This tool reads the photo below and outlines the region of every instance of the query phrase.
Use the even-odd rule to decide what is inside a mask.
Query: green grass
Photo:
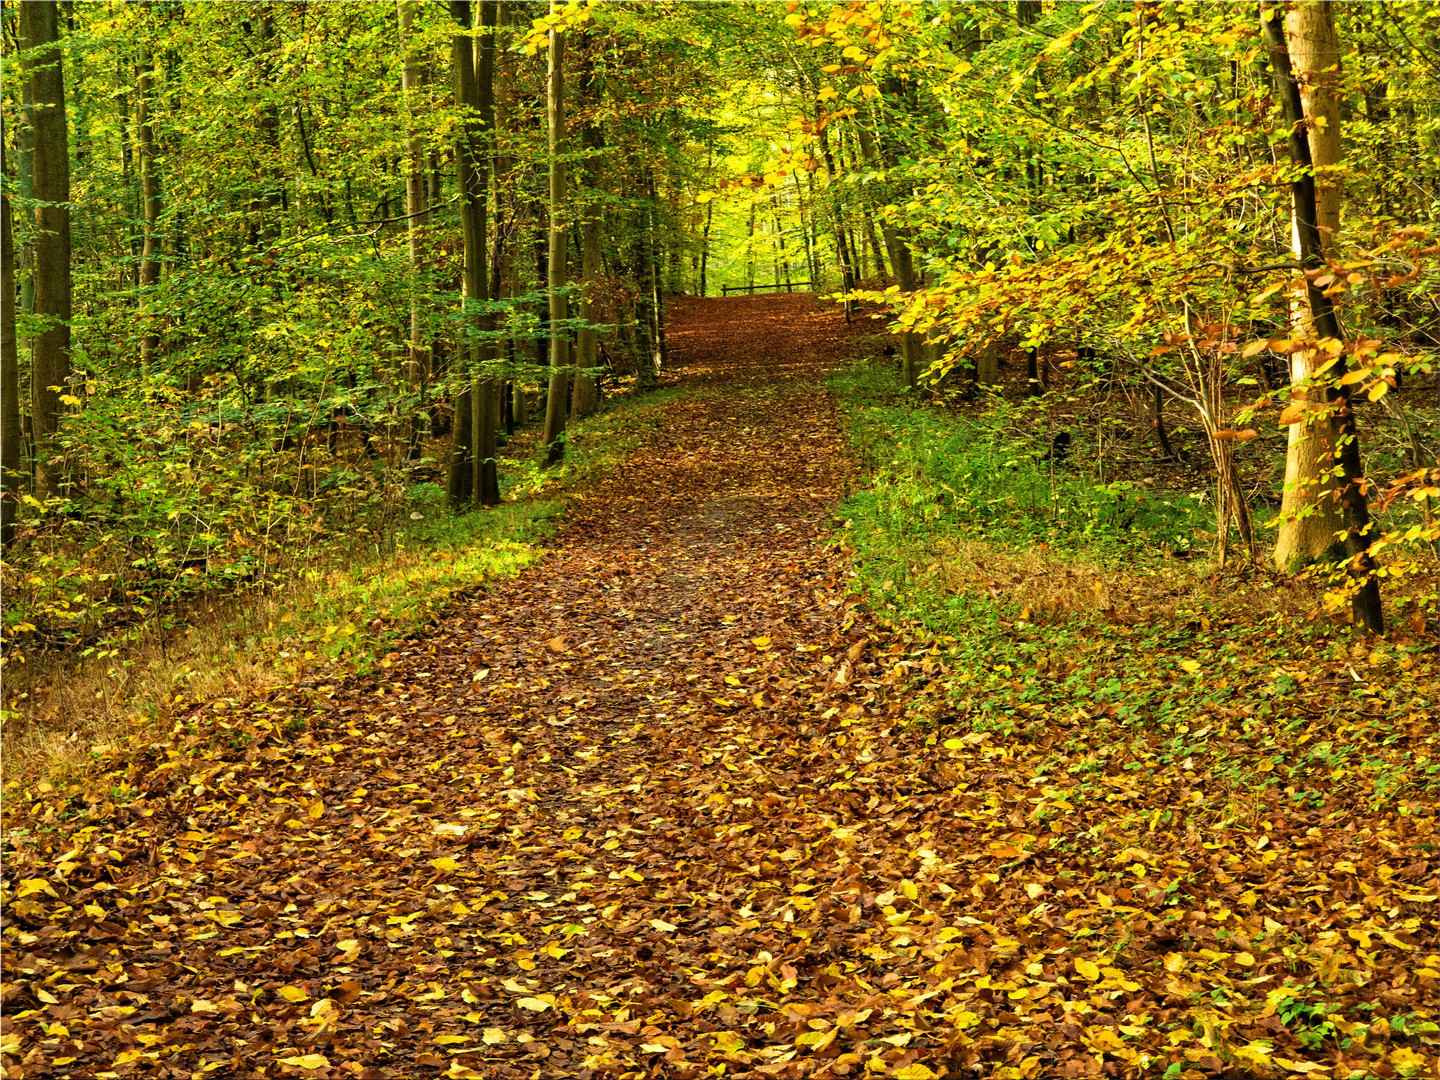
[[[865,468],[865,485],[843,502],[841,540],[855,567],[854,585],[885,623],[903,627],[916,646],[903,663],[914,718],[1053,746],[1046,769],[1082,778],[1115,773],[1115,761],[1144,778],[1194,771],[1208,776],[1218,792],[1236,792],[1236,814],[1278,804],[1314,812],[1336,800],[1384,805],[1440,786],[1437,738],[1398,719],[1434,715],[1434,649],[1424,638],[1375,644],[1316,614],[1319,589],[1237,563],[1221,573],[1200,546],[1213,525],[1206,503],[1117,485],[1100,485],[1073,466],[1053,469],[1039,459],[1051,443],[1036,406],[995,400],[964,416],[902,397],[892,372],[869,361],[844,370],[832,379],[851,450]]]

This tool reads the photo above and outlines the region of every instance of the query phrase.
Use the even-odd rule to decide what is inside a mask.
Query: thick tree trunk
[[[464,352],[471,386],[457,398],[448,494],[454,505],[493,505],[499,501],[495,464],[494,386],[483,370],[493,350],[488,338],[477,340],[473,335],[487,331],[490,319],[475,308],[488,300],[487,247],[487,209],[489,182],[489,137],[493,124],[493,0],[482,0],[480,7],[482,34],[477,38],[458,32],[452,39],[456,102],[466,113],[455,147],[464,249],[463,294],[466,313],[465,326],[468,338]],[[463,29],[472,26],[472,6],[468,0],[451,0],[451,14]]]
[[[1352,617],[1356,624],[1373,633],[1383,633],[1383,612],[1371,549],[1373,524],[1368,507],[1350,386],[1342,383],[1347,361],[1343,352],[1336,356],[1325,391],[1326,404],[1334,415],[1337,430],[1340,502],[1344,511],[1345,547],[1352,586]],[[1271,55],[1277,85],[1284,107],[1292,158],[1301,171],[1292,185],[1293,206],[1292,217],[1300,260],[1309,272],[1324,267],[1324,250],[1311,151],[1299,82],[1292,69],[1284,35],[1275,7],[1267,5],[1261,9],[1262,30]],[[1315,337],[1342,341],[1342,335],[1331,299],[1315,283],[1316,273],[1307,273],[1307,296]],[[1324,19],[1330,19],[1329,5],[1321,7]]]
[[[1340,53],[1330,0],[1304,0],[1291,6],[1285,17],[1284,34],[1305,117],[1307,138],[1315,170],[1316,223],[1322,245],[1330,245],[1338,232],[1342,190],[1334,171],[1340,161],[1339,71]],[[1337,539],[1344,528],[1344,514],[1330,476],[1335,468],[1338,427],[1336,418],[1324,415],[1290,426],[1280,526],[1274,556],[1277,567],[1288,573],[1320,559],[1341,557],[1343,542]],[[1304,350],[1291,354],[1291,383],[1302,384],[1313,377],[1329,355],[1317,350]],[[1312,315],[1305,303],[1297,303],[1292,310],[1292,329],[1298,339],[1313,339]],[[1292,213],[1292,249],[1297,258],[1303,257],[1297,215]],[[1324,391],[1310,390],[1303,395],[1316,405],[1324,401]]]
[[[162,207],[160,183],[156,159],[155,140],[150,118],[150,98],[152,90],[153,64],[148,50],[141,50],[138,70],[135,113],[136,145],[140,176],[144,219],[143,242],[138,283],[143,293],[142,303],[146,308],[144,334],[141,341],[141,362],[143,370],[148,371],[159,346],[158,315],[153,309],[154,299],[153,293],[160,281],[160,263],[158,258],[162,241],[159,232],[159,219]]]
[[[549,62],[547,86],[547,121],[549,156],[550,208],[548,270],[549,307],[551,332],[550,372],[543,442],[547,449],[547,460],[552,464],[560,463],[564,455],[564,436],[568,390],[568,345],[564,325],[568,315],[565,295],[567,238],[564,214],[565,176],[563,157],[565,149],[564,82],[564,31],[552,29],[549,36]],[[549,0],[552,14],[560,10],[559,0]]]
[[[62,395],[69,395],[72,300],[69,161],[62,51],[59,40],[59,4],[51,0],[29,0],[19,5],[20,35],[28,55],[23,66],[33,108],[33,187],[35,200],[36,256],[34,275],[34,313],[44,324],[32,343],[32,422],[36,459],[36,488],[42,497],[58,493],[63,473],[53,464],[53,441],[62,415]]]
[[[16,326],[12,210],[7,188],[0,196],[0,545],[7,547],[13,539],[23,473],[20,468],[23,441],[21,428],[19,371]],[[4,132],[0,129],[0,176],[4,173]]]

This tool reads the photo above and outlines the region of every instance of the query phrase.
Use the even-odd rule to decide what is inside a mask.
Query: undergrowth
[[[166,623],[155,621],[152,631],[84,650],[27,651],[7,641],[3,727],[8,789],[24,779],[45,775],[58,782],[82,772],[107,749],[182,710],[186,703],[250,696],[280,683],[334,681],[386,665],[391,644],[433,622],[454,597],[496,577],[512,575],[543,557],[542,543],[563,513],[565,500],[633,452],[678,392],[670,390],[620,399],[600,413],[571,426],[564,465],[545,469],[534,432],[519,432],[507,448],[505,500],[500,506],[455,514],[438,483],[417,484],[406,494],[407,518],[397,525],[391,543],[353,551],[346,559],[319,560],[267,588],[193,598]]]
[[[1036,772],[1084,776],[1122,769],[1163,782],[1203,779],[1215,822],[1258,822],[1271,812],[1332,814],[1405,805],[1405,799],[1440,791],[1435,635],[1392,605],[1393,634],[1374,642],[1319,614],[1320,587],[1235,560],[1222,571],[1205,545],[1214,528],[1206,499],[1099,482],[1072,461],[1042,460],[1052,444],[1039,407],[995,399],[964,414],[914,404],[899,394],[894,373],[871,362],[850,367],[832,378],[852,450],[865,466],[866,484],[841,505],[843,543],[853,563],[855,586],[885,620],[917,630],[929,651],[910,660],[914,716],[1045,748],[1035,759]]]

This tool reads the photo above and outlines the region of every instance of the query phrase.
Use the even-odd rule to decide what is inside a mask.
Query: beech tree
[[[20,35],[26,52],[24,64],[34,138],[31,167],[35,221],[34,314],[38,328],[31,342],[32,426],[36,459],[35,470],[37,494],[46,496],[58,494],[64,473],[55,455],[54,437],[59,429],[65,398],[72,398],[70,361],[72,298],[69,143],[67,129],[63,53],[59,29],[59,4],[54,0],[31,0],[19,5]]]

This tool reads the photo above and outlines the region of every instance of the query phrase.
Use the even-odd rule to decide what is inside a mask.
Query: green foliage
[[[1195,529],[1213,529],[1213,514],[1197,496],[1147,492],[1126,481],[1103,482],[1086,472],[1093,449],[1077,439],[1063,461],[1050,461],[1054,434],[1042,405],[990,397],[981,411],[965,416],[916,407],[897,395],[901,387],[892,370],[869,363],[845,369],[831,384],[844,401],[851,441],[862,449],[874,482],[852,497],[843,511],[857,523],[850,533],[856,546],[884,561],[883,552],[907,550],[935,539],[984,540],[1014,551],[1041,544],[1106,565],[1191,551]]]

